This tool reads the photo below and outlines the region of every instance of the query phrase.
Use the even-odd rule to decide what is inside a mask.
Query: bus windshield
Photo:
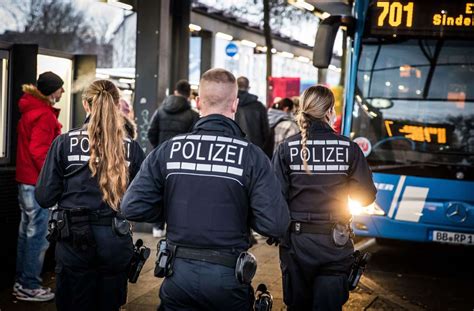
[[[368,159],[374,170],[385,167],[402,168],[411,167],[410,173],[414,175],[450,178],[457,174],[457,179],[465,176],[458,173],[469,172],[474,162],[474,42],[436,39],[409,39],[393,41],[382,39],[365,39],[362,46],[357,74],[356,90],[350,137],[365,141],[369,146],[365,151]],[[439,176],[435,174],[434,166],[443,167],[445,171]]]

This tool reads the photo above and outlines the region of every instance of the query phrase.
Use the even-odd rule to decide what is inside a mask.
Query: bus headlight
[[[381,216],[385,215],[385,213],[375,202],[367,206],[362,206],[360,202],[350,199],[349,200],[349,209],[351,214],[354,215],[374,215]]]

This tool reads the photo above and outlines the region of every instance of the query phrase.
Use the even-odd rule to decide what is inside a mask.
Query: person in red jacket
[[[18,103],[21,114],[17,129],[18,139],[16,165],[16,180],[18,184],[18,198],[21,211],[17,249],[16,274],[13,292],[19,300],[34,301],[47,301],[53,299],[54,295],[49,288],[42,287],[42,280],[40,276],[44,260],[44,256],[49,244],[46,238],[47,233],[48,209],[41,208],[34,197],[35,186],[49,148],[56,137],[61,134],[61,125],[58,120],[59,109],[53,107],[55,103],[59,101],[63,92],[63,80],[57,75],[52,72],[45,72],[40,75],[36,85],[23,85],[23,94]]]

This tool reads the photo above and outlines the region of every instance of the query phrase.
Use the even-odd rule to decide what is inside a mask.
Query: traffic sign
[[[231,42],[226,46],[225,50],[226,54],[227,55],[231,57],[236,56],[234,55],[238,54],[238,47],[235,43]]]

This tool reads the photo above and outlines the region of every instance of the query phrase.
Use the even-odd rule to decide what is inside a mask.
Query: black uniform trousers
[[[96,245],[83,250],[75,249],[70,241],[58,241],[56,247],[56,305],[58,310],[119,310],[120,306],[126,303],[127,293],[127,279],[129,266],[133,252],[133,243],[130,235],[119,237],[113,231],[111,226],[96,226],[91,226]]]
[[[280,263],[282,271],[284,301],[289,311],[322,310],[341,310],[343,305],[349,298],[348,284],[348,274],[353,261],[353,244],[351,240],[343,247],[336,247],[330,234],[290,233],[280,247]]]
[[[162,311],[189,310],[203,310],[210,311],[214,310],[237,311],[241,311],[252,310],[254,301],[253,296],[253,290],[250,285],[240,284],[235,276],[235,269],[221,265],[190,259],[175,258],[172,275],[166,278],[162,284],[159,295],[161,300],[161,304],[158,310]]]

